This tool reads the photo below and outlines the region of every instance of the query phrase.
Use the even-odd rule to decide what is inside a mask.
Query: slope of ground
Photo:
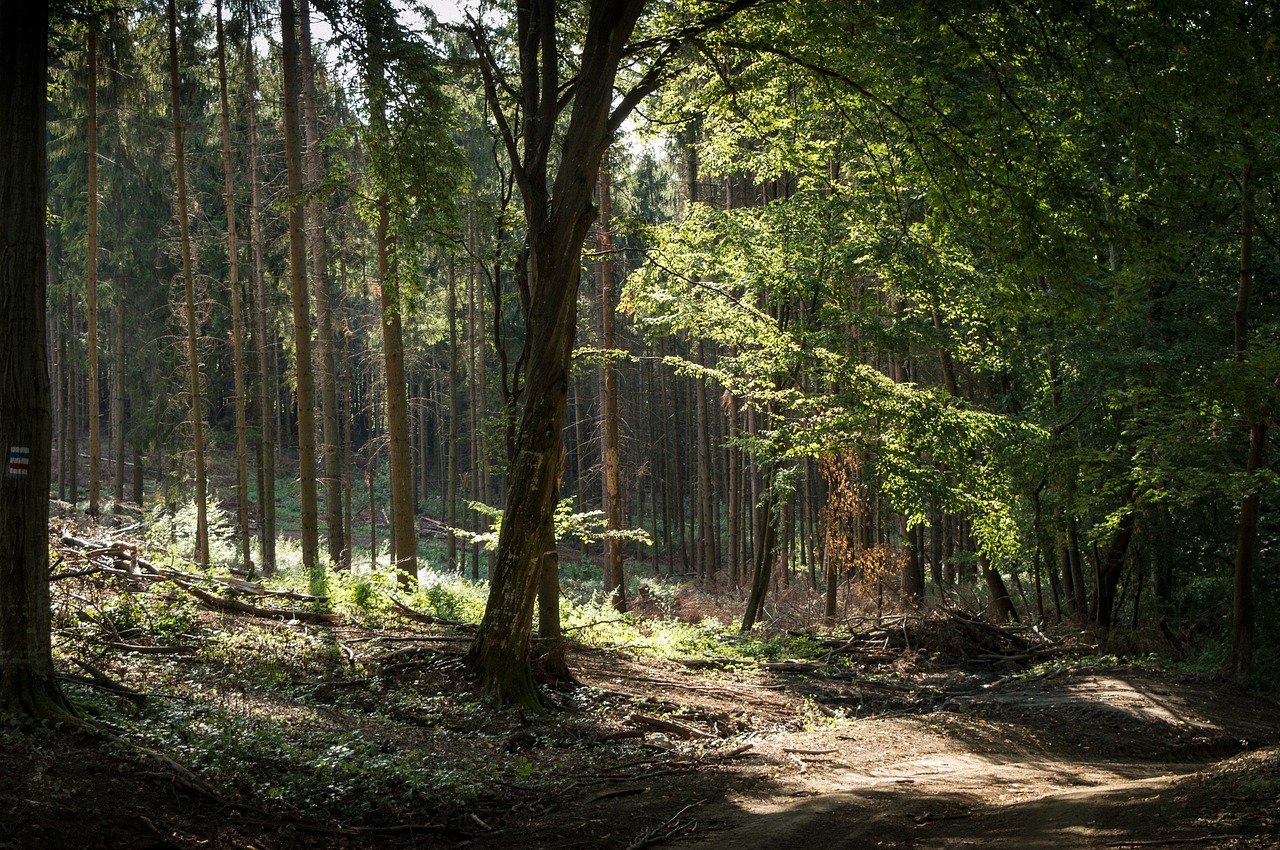
[[[216,607],[251,586],[226,579],[197,586],[177,571],[141,570],[128,557],[87,546],[100,570],[62,562],[55,587],[56,636],[68,691],[94,713],[100,735],[0,728],[0,848],[332,848],[419,847],[638,848],[982,847],[1271,847],[1280,819],[1280,708],[1216,678],[1092,661],[1053,650],[1054,661],[1015,674],[993,641],[1025,639],[963,617],[900,626],[905,648],[892,648],[879,625],[849,632],[809,659],[752,662],[709,654],[675,660],[574,644],[568,658],[578,683],[552,691],[565,710],[542,717],[495,707],[474,692],[458,661],[471,636],[466,626],[399,607],[375,615],[308,616],[301,601],[283,594]],[[1049,650],[1016,646],[1022,656]]]

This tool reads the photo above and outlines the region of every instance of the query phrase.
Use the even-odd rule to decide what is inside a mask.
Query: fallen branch
[[[668,838],[672,837],[680,831],[681,825],[677,820],[688,810],[702,804],[706,800],[699,800],[684,807],[662,824],[645,832],[626,848],[629,850],[641,850]]]
[[[62,680],[91,687],[99,688],[129,699],[139,707],[145,704],[147,698],[145,694],[131,689],[113,680],[94,677],[86,677],[68,673],[59,673],[58,678]]]
[[[182,654],[195,652],[198,647],[191,645],[139,645],[115,642],[105,643],[107,647],[122,651],[143,654]]]
[[[339,621],[339,615],[329,612],[320,612],[301,609],[280,609],[260,607],[232,599],[217,596],[193,586],[186,586],[186,590],[206,605],[213,609],[259,617],[323,624],[333,624]]]
[[[477,628],[476,624],[469,623],[462,621],[449,619],[417,611],[411,608],[398,599],[393,598],[392,603],[401,614],[409,619],[429,625],[441,625],[464,630],[473,630]]]
[[[641,726],[675,735],[687,739],[693,738],[710,739],[716,739],[714,735],[687,724],[676,721],[632,713],[624,719],[624,723],[635,726]]]
[[[759,666],[763,669],[780,672],[816,673],[828,666],[820,663],[792,661],[788,661],[774,662],[761,662]]]

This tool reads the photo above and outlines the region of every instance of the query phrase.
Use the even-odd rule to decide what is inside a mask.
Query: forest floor
[[[0,848],[538,848],[995,848],[1280,848],[1280,705],[1209,676],[1062,652],[1034,666],[992,649],[993,628],[958,615],[864,623],[824,642],[808,659],[751,662],[710,653],[674,658],[572,642],[568,661],[578,684],[548,690],[564,710],[539,716],[497,707],[478,695],[458,664],[471,630],[433,616],[342,616],[320,623],[192,607],[181,583],[143,581],[107,571],[55,582],[55,633],[67,690],[93,713],[100,733],[0,728]]]

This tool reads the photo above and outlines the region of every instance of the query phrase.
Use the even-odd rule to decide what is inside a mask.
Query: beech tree
[[[546,541],[550,538],[557,496],[562,427],[566,412],[583,244],[597,213],[592,201],[601,159],[627,116],[659,85],[682,46],[753,4],[747,0],[698,7],[696,16],[677,22],[655,22],[655,31],[634,39],[645,0],[598,0],[567,10],[551,0],[526,0],[516,5],[514,23],[516,66],[509,68],[485,24],[473,19],[466,30],[478,54],[489,107],[511,163],[525,213],[527,261],[517,271],[526,336],[522,360],[526,374],[520,418],[515,431],[504,520],[492,568],[489,600],[480,630],[464,661],[485,689],[505,700],[530,706],[543,704],[531,671],[529,652],[530,625]],[[620,94],[615,90],[624,61],[630,66]]]

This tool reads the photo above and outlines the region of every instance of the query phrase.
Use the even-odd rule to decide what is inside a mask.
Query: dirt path
[[[943,694],[934,710],[908,713],[824,729],[784,729],[755,736],[752,750],[719,785],[691,780],[654,783],[634,798],[588,807],[600,823],[655,824],[628,843],[615,837],[592,846],[636,847],[669,844],[709,850],[755,848],[918,848],[922,850],[981,846],[987,850],[1027,850],[1072,848],[1280,846],[1255,838],[1248,842],[1210,822],[1187,802],[1200,777],[1222,757],[1277,740],[1277,706],[1241,695],[1210,679],[1127,671],[1118,673],[1083,672],[1040,681],[995,680],[956,695]]]

